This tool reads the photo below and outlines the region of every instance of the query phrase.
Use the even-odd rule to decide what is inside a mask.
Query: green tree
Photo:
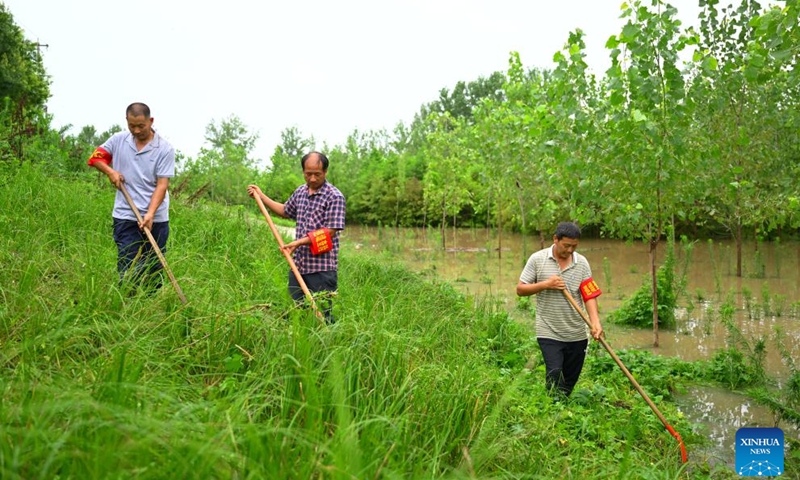
[[[543,129],[549,115],[543,86],[544,74],[539,71],[525,72],[517,52],[512,52],[509,59],[509,69],[505,86],[506,94],[504,100],[485,99],[475,115],[472,140],[472,148],[478,152],[477,159],[472,166],[476,214],[481,215],[485,213],[487,228],[493,224],[497,227],[498,255],[502,252],[502,229],[519,229],[525,236],[530,229],[539,230],[551,228],[557,206],[552,200],[559,189],[546,178],[548,167]],[[527,247],[523,236],[523,257],[527,257]]]
[[[745,0],[736,7],[720,7],[718,2],[707,2],[701,14],[701,40],[695,58],[698,62],[693,81],[692,92],[693,101],[697,106],[694,124],[697,128],[696,143],[703,155],[704,165],[698,171],[698,176],[705,186],[706,215],[726,227],[737,243],[736,274],[742,277],[742,242],[747,230],[763,236],[784,224],[789,214],[785,207],[791,203],[791,193],[797,186],[797,98],[800,92],[782,62],[769,52],[769,45],[778,43],[780,36],[759,36],[753,25],[762,8],[758,2]]]
[[[686,101],[686,90],[684,78],[679,68],[679,53],[694,40],[681,32],[676,9],[658,0],[654,0],[650,8],[638,1],[624,6],[623,17],[629,19],[620,34],[611,37],[606,44],[611,51],[612,67],[608,70],[607,153],[598,168],[597,186],[603,185],[607,200],[602,205],[605,230],[621,237],[644,240],[649,244],[654,346],[658,346],[658,290],[656,260],[657,244],[675,214],[684,210],[684,206],[691,203],[694,190],[682,187],[681,179],[694,169],[685,144],[691,107]]]
[[[584,226],[602,222],[603,205],[607,200],[608,184],[601,173],[608,161],[609,148],[608,141],[613,124],[608,121],[609,111],[606,92],[589,71],[586,61],[584,33],[579,29],[570,34],[564,48],[554,55],[555,66],[546,84],[546,97],[548,113],[543,119],[544,154],[552,160],[548,176],[557,178],[561,189],[554,198],[569,205],[569,216]]]
[[[447,88],[441,88],[438,99],[422,107],[421,111],[423,119],[432,113],[444,114],[449,113],[452,117],[471,119],[475,110],[481,103],[485,99],[500,101],[504,99],[505,93],[503,88],[505,83],[505,75],[501,72],[494,72],[488,77],[482,77],[470,82],[458,81],[452,91]]]
[[[754,61],[759,58],[764,58],[768,56],[779,64],[781,69],[789,74],[790,80],[790,86],[795,87],[800,83],[800,71],[796,68],[800,62],[800,0],[783,0],[783,6],[774,5],[759,15],[753,18],[750,24],[755,30],[755,37],[759,40],[749,46]]]
[[[4,4],[0,3],[0,158],[5,159],[12,157],[19,159],[23,157],[25,143],[35,136],[48,129],[50,117],[44,114],[44,106],[50,95],[50,80],[47,75],[36,43],[26,40],[21,30],[14,22],[13,17]]]
[[[281,132],[281,142],[276,147],[270,158],[270,163],[265,179],[265,193],[281,202],[288,198],[291,194],[304,180],[300,164],[302,156],[315,148],[314,137],[305,138],[297,127],[288,127]]]
[[[457,119],[446,113],[442,115],[431,115],[428,120],[433,123],[432,133],[428,137],[429,143],[426,155],[429,163],[423,180],[425,201],[428,211],[439,217],[442,236],[442,249],[446,247],[445,229],[449,223],[448,219],[452,218],[454,230],[457,226],[457,218],[463,207],[470,206],[473,200],[469,173],[471,164],[474,160],[474,152],[465,145],[465,132],[468,128],[464,119]]]
[[[208,146],[202,146],[197,159],[188,159],[184,174],[192,177],[191,184],[195,191],[202,191],[205,197],[216,202],[239,205],[249,203],[246,186],[259,177],[255,159],[250,157],[259,135],[250,132],[238,116],[233,115],[218,122],[212,121],[207,125],[205,138]]]
[[[95,148],[103,143],[115,133],[122,131],[121,126],[115,125],[104,132],[98,133],[95,127],[90,125],[85,126],[75,135],[70,135],[66,133],[73,127],[70,124],[58,130],[61,137],[61,147],[67,155],[67,162],[64,167],[68,172],[85,171],[87,160]]]
[[[37,44],[25,39],[21,30],[14,22],[12,14],[7,10],[4,4],[0,3],[0,98],[10,98],[14,104],[22,103],[29,108],[43,107],[50,95],[49,87],[50,81],[45,71]]]
[[[389,193],[385,189],[385,183],[393,174],[387,172],[385,167],[389,156],[388,137],[385,132],[362,132],[355,130],[350,134],[342,147],[334,150],[337,163],[337,170],[331,179],[347,198],[348,217],[354,221],[373,225],[379,222],[389,223],[393,216],[388,210],[381,216],[380,209],[383,202],[383,197]]]

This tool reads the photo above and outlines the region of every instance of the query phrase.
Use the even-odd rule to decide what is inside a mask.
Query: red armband
[[[598,297],[602,293],[595,281],[591,277],[580,284],[580,290],[583,300],[586,301],[590,299]]]
[[[90,166],[99,161],[107,165],[111,165],[112,161],[112,154],[100,147],[97,147],[92,154],[89,159],[87,163]]]
[[[323,228],[310,232],[306,235],[311,239],[311,244],[310,248],[313,255],[318,255],[332,250],[333,246],[331,236],[327,230]]]

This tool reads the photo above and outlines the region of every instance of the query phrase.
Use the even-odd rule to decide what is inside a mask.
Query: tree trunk
[[[521,232],[522,252],[523,258],[527,259],[526,240],[526,229],[525,214],[522,200],[522,196],[518,194],[518,201],[520,209],[521,221]],[[519,186],[519,183],[516,184]]]
[[[491,190],[487,188],[487,217],[486,222],[487,246],[491,239],[491,228],[490,223],[491,223],[490,219],[491,209]]]
[[[737,277],[742,277],[742,226],[740,221],[737,221],[734,234],[736,242],[737,257],[736,268],[736,272]]]
[[[443,252],[446,248],[446,228],[447,224],[446,217],[446,195],[443,195],[442,207],[442,211],[441,228],[440,226],[441,234],[441,246]]]
[[[451,248],[456,249],[457,247],[457,215],[458,214],[454,213],[453,218],[453,240],[452,245],[454,246]]]
[[[394,222],[395,230],[395,238],[399,238],[400,231],[399,230],[399,218],[400,204],[400,200],[399,195],[397,195],[395,209],[395,218]]]
[[[658,294],[656,260],[656,250],[658,239],[651,238],[649,252],[651,272],[652,288],[653,323],[654,342],[653,347],[659,347],[658,316]]]
[[[502,220],[500,216],[500,212],[498,208],[498,219],[497,223],[498,231],[498,259],[502,259]]]
[[[427,215],[427,211],[428,209],[426,204],[424,211],[423,212],[423,223],[422,228],[423,238],[425,239],[425,243],[426,249],[428,246],[428,230]]]

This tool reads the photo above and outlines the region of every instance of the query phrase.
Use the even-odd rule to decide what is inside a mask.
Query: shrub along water
[[[3,175],[0,202],[0,333],[3,401],[0,405],[0,475],[4,478],[397,478],[706,478],[730,469],[693,462],[682,466],[677,444],[604,353],[593,344],[584,375],[570,403],[552,403],[543,386],[543,366],[529,333],[492,305],[467,299],[446,284],[428,282],[386,260],[343,248],[336,326],[322,328],[308,311],[295,308],[285,289],[288,269],[264,223],[258,223],[245,207],[230,209],[173,202],[168,261],[190,304],[183,307],[168,282],[157,294],[125,296],[116,289],[115,248],[111,238],[112,187],[103,183],[58,180],[27,164]],[[703,441],[666,398],[675,387],[672,382],[692,369],[654,361],[649,353],[627,358],[641,365],[633,372],[683,437],[690,452]]]
[[[673,249],[673,243],[669,242],[664,262],[656,271],[657,283],[657,301],[658,321],[659,327],[670,328],[675,328],[675,315],[674,311],[677,303],[675,272],[675,255]],[[652,281],[647,276],[640,287],[632,296],[625,300],[619,309],[611,313],[609,319],[614,322],[646,328],[653,325]]]

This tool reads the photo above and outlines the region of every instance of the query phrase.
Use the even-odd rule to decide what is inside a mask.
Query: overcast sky
[[[73,124],[73,134],[87,124],[102,132],[115,124],[124,125],[124,107],[136,100],[150,105],[156,128],[184,154],[195,157],[203,144],[206,125],[236,114],[259,138],[254,157],[268,160],[285,127],[296,126],[304,136],[314,136],[319,146],[341,144],[353,130],[390,130],[399,122],[409,123],[422,104],[436,99],[440,89],[506,69],[510,51],[518,51],[525,67],[551,67],[553,54],[564,46],[570,32],[580,27],[586,34],[588,61],[595,73],[602,73],[610,63],[604,46],[609,36],[619,33],[623,22],[619,17],[622,0],[372,0],[321,1],[191,0],[2,0],[29,40],[41,42],[45,67],[52,79],[49,109],[58,127]],[[683,23],[696,24],[697,0],[674,0]]]

